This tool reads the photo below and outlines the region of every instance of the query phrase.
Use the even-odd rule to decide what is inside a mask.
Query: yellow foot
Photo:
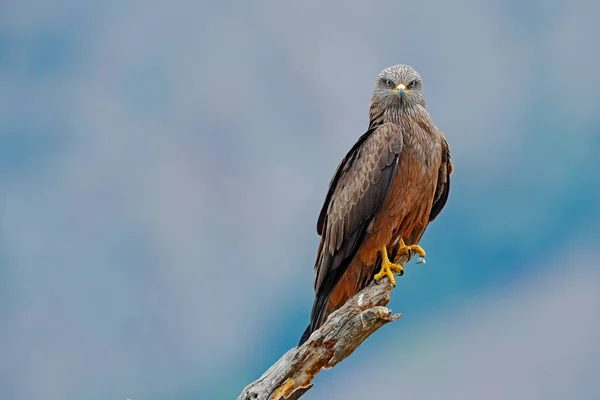
[[[411,252],[415,253],[419,255],[418,264],[426,263],[425,258],[426,253],[423,248],[417,245],[406,246],[402,238],[400,238],[398,245],[398,249],[396,253],[396,259],[403,255],[411,256]]]
[[[389,259],[386,246],[383,245],[380,252],[381,254],[381,268],[380,272],[375,275],[374,278],[375,280],[379,280],[386,276],[388,277],[393,287],[396,285],[394,273],[402,273],[402,266],[392,263]]]

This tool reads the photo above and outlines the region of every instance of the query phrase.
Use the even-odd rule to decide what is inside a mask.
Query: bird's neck
[[[411,119],[424,114],[427,115],[427,112],[423,106],[419,105],[414,105],[402,107],[382,107],[376,104],[372,104],[369,111],[370,121],[369,128],[372,129],[385,123],[402,124],[402,119],[407,118]]]

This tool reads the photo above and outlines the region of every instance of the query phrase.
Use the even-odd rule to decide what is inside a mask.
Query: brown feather
[[[330,187],[317,224],[317,231],[323,234],[315,267],[315,287],[316,297],[311,318],[311,326],[315,327],[321,320],[321,315],[325,315],[325,304],[327,299],[359,249],[369,224],[384,200],[396,167],[396,161],[402,147],[402,135],[397,124],[384,124],[369,131],[367,136],[363,135],[338,166]]]
[[[321,237],[315,265],[315,278],[314,285],[316,294],[311,315],[311,322],[302,338],[301,343],[322,324],[330,313],[344,304],[348,299],[366,286],[371,281],[381,262],[379,253],[383,245],[392,255],[395,244],[401,237],[407,245],[417,244],[430,221],[436,217],[445,205],[448,195],[452,170],[449,147],[441,131],[433,124],[423,104],[415,106],[408,113],[398,109],[379,110],[377,104],[373,104],[370,111],[371,119],[368,131],[361,137],[339,164],[330,183],[326,198],[317,221],[317,232]]]
[[[435,195],[429,220],[430,222],[434,220],[444,207],[448,197],[450,188],[450,176],[454,170],[450,156],[449,146],[446,140],[442,136],[442,154],[441,163],[438,176]]]

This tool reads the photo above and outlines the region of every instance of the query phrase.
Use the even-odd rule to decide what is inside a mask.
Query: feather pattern
[[[328,315],[369,283],[380,264],[380,250],[385,245],[393,259],[394,244],[403,239],[406,244],[417,244],[430,221],[436,218],[447,201],[452,170],[449,147],[442,133],[433,123],[425,107],[419,75],[411,67],[400,65],[385,69],[378,78],[369,112],[370,118],[369,129],[359,139],[342,160],[335,171],[317,222],[317,232],[321,237],[316,259],[314,284],[315,294],[310,323],[301,340],[302,344],[324,321]],[[396,94],[398,82],[415,89],[402,96]]]
[[[323,237],[317,256],[314,287],[317,294],[314,311],[316,320],[320,319],[320,308],[343,273],[349,262],[358,250],[368,225],[383,202],[392,178],[402,146],[402,134],[398,126],[393,124],[382,124],[363,135],[338,166],[330,185],[317,225],[317,230]]]

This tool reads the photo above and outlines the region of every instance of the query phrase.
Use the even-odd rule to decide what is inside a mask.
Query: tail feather
[[[302,335],[302,336],[299,342],[298,346],[300,346],[306,342],[312,333],[311,325],[309,324]]]
[[[372,280],[376,270],[378,270],[380,265],[379,257],[374,266],[365,265],[361,260],[355,259],[343,277],[337,283],[333,291],[316,295],[312,308],[310,323],[301,337],[299,345],[303,344],[310,336],[313,332],[321,327],[331,313],[344,305],[349,298],[353,296],[369,284]]]
[[[313,304],[311,315],[311,319],[309,324],[301,337],[299,345],[301,345],[309,338],[312,333],[320,327],[331,311],[327,305],[328,296],[321,295],[317,295]]]

